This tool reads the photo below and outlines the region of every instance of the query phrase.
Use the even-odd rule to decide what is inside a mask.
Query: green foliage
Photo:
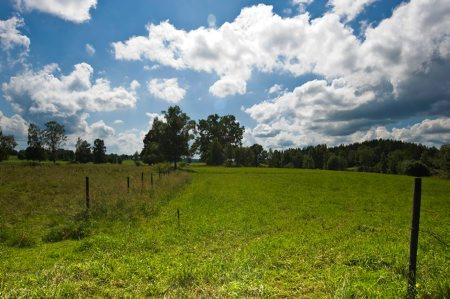
[[[58,150],[65,141],[66,141],[67,137],[65,134],[64,126],[60,124],[55,121],[50,121],[45,124],[45,129],[43,132],[43,140],[49,151],[50,151],[53,162],[56,163],[57,153]]]
[[[36,238],[29,232],[19,228],[17,229],[0,229],[0,242],[4,242],[7,246],[21,248],[27,248],[36,246],[37,242],[36,243]]]
[[[265,162],[266,158],[266,154],[262,146],[258,144],[253,144],[255,145],[250,146],[251,155],[251,159],[252,161],[250,166],[252,166],[256,167]]]
[[[341,170],[345,169],[346,165],[345,164],[345,160],[340,157],[333,154],[331,154],[328,159],[326,165],[326,169],[333,170]]]
[[[174,163],[174,167],[177,168],[177,164],[181,159],[182,156],[186,156],[190,154],[189,147],[189,142],[194,136],[190,133],[195,127],[195,122],[190,120],[190,119],[186,114],[182,112],[179,106],[170,106],[167,111],[163,111],[165,122],[156,118],[154,119],[152,127],[146,135],[144,139],[144,147],[141,153],[142,160],[149,164],[152,164],[164,161],[169,161]]]
[[[71,222],[62,224],[51,227],[47,234],[43,236],[43,242],[57,242],[65,240],[79,240],[88,236],[90,232],[89,223],[85,222]]]
[[[82,140],[81,138],[78,138],[76,144],[75,157],[75,161],[79,162],[80,163],[87,163],[92,161],[91,146],[86,140]]]
[[[362,146],[358,148],[357,153],[357,157],[358,163],[360,170],[365,171],[369,171],[373,165],[374,161],[374,152],[370,147],[366,146]]]
[[[450,145],[444,145],[440,147],[439,157],[440,159],[439,164],[444,174],[447,178],[450,178]]]
[[[216,138],[209,146],[207,153],[206,163],[209,165],[221,165],[223,164],[225,159],[222,146]]]
[[[101,139],[95,139],[93,149],[93,162],[97,164],[104,163],[106,163],[107,159],[106,158],[106,148],[103,140]]]
[[[217,157],[223,156],[222,160],[228,160],[230,164],[233,157],[233,150],[241,145],[244,129],[237,121],[234,115],[227,115],[221,116],[214,114],[209,116],[205,119],[198,120],[197,131],[197,136],[193,145],[193,149],[199,153],[201,161],[208,162],[211,158],[210,151],[212,147],[216,150],[220,148],[222,152],[221,154],[215,153]],[[223,163],[223,161],[220,163],[211,165],[218,165]],[[213,143],[217,143],[214,146]]]
[[[428,147],[418,144],[402,142],[403,141],[385,140],[381,139],[333,147],[329,148],[325,145],[310,146],[303,148],[291,148],[283,150],[271,150],[262,152],[263,156],[262,161],[271,167],[301,168],[312,169],[329,169],[342,170],[346,169],[373,172],[400,174],[404,174],[404,166],[410,161],[420,161],[429,169],[430,173],[450,177],[450,162],[448,146],[442,146],[440,150],[434,147]],[[256,165],[253,163],[249,163],[254,157],[254,153],[244,148],[234,149],[237,160],[246,162],[241,165]]]
[[[44,142],[44,131],[40,130],[38,126],[34,124],[30,124],[28,130],[28,140],[27,142],[28,146],[25,151],[25,156],[27,160],[42,161],[46,159],[46,153],[44,147],[43,148]]]
[[[403,166],[403,173],[407,175],[419,177],[426,176],[430,176],[430,171],[426,165],[419,161],[404,161]]]
[[[302,164],[303,166],[303,168],[312,169],[316,168],[315,167],[315,164],[314,159],[309,155],[305,155],[307,156],[304,156]]]
[[[162,163],[158,163],[153,166],[153,169],[158,172],[167,172],[173,169],[170,163],[164,162],[160,162]]]
[[[1,127],[0,128],[0,161],[7,160],[8,156],[14,149],[17,145],[13,136],[11,135],[3,135],[3,133]]]

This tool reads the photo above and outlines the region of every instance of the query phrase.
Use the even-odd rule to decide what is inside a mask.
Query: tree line
[[[213,114],[196,122],[183,112],[179,106],[172,106],[162,112],[163,118],[155,118],[150,129],[143,140],[144,146],[140,153],[129,155],[106,154],[106,147],[103,139],[95,139],[93,145],[78,137],[74,151],[62,149],[61,145],[67,140],[63,126],[53,121],[46,123],[43,129],[31,123],[28,130],[28,147],[18,152],[14,151],[16,144],[13,136],[4,136],[0,130],[0,161],[6,159],[8,155],[16,153],[20,159],[39,161],[48,159],[54,162],[58,159],[83,163],[120,163],[126,159],[133,159],[137,164],[141,161],[147,164],[170,162],[177,168],[177,162],[184,160],[190,162],[194,156],[209,165],[239,166],[322,169],[337,170],[351,170],[398,174],[421,175],[442,174],[450,177],[450,145],[442,145],[440,149],[419,144],[393,140],[375,140],[331,147],[323,144],[301,148],[292,148],[280,150],[264,149],[259,143],[247,147],[242,145],[244,129],[232,114],[221,116]]]
[[[220,116],[216,114],[209,115],[206,119],[201,119],[196,123],[189,118],[178,106],[174,106],[163,112],[163,119],[155,118],[151,128],[144,138],[144,146],[140,156],[145,163],[152,164],[165,161],[173,162],[175,169],[178,161],[198,155],[199,160],[209,165],[242,166],[264,166],[286,168],[298,168],[340,170],[352,170],[373,172],[422,176],[437,174],[450,175],[450,145],[442,145],[439,149],[418,144],[394,140],[385,140],[381,139],[332,147],[323,144],[301,148],[292,148],[281,150],[267,150],[257,143],[247,147],[242,146],[244,129],[233,115]]]
[[[18,159],[22,160],[37,161],[39,162],[47,160],[53,161],[54,163],[58,160],[81,163],[122,163],[122,161],[132,159],[136,161],[139,160],[138,154],[130,155],[106,154],[106,147],[103,139],[95,139],[92,146],[85,140],[78,138],[75,147],[75,151],[61,148],[67,139],[65,132],[64,126],[54,121],[45,123],[44,128],[40,128],[35,124],[31,123],[28,128],[27,141],[27,149],[16,151],[14,149],[17,145],[13,135],[3,135],[0,127],[0,161],[6,160],[9,155],[17,155]]]

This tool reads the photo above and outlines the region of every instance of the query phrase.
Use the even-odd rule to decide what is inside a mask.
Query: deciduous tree
[[[144,140],[144,147],[141,153],[141,155],[147,163],[156,161],[162,159],[173,163],[176,170],[177,166],[177,162],[180,161],[182,156],[186,156],[190,154],[189,146],[189,142],[193,137],[193,130],[195,130],[195,122],[190,119],[180,108],[179,106],[170,106],[167,111],[162,111],[164,116],[165,122],[161,121],[156,118],[153,123],[152,127],[145,137]]]
[[[91,149],[90,144],[85,140],[80,139],[82,138],[78,138],[76,144],[75,158],[77,162],[82,163],[86,163],[91,162],[92,158],[91,157]]]
[[[0,161],[7,160],[8,156],[14,149],[17,145],[13,136],[11,135],[3,135],[3,133],[1,127],[0,128]]]
[[[65,130],[63,125],[60,124],[55,121],[50,121],[45,124],[44,137],[44,142],[51,154],[52,160],[55,164],[56,162],[57,150],[59,149],[61,145],[65,142],[67,138],[65,134]]]
[[[93,149],[93,162],[96,163],[106,163],[106,148],[103,140],[101,139],[95,139]]]
[[[40,130],[38,126],[34,124],[30,124],[28,130],[28,140],[27,142],[28,146],[26,149],[26,159],[29,160],[35,160],[40,161],[45,160],[46,156],[45,150],[43,146],[44,144],[44,131]]]

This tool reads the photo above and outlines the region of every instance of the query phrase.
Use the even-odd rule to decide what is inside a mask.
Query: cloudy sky
[[[171,105],[178,104],[195,120],[213,113],[235,115],[246,128],[245,144],[259,143],[272,149],[323,143],[332,145],[376,138],[393,138],[439,146],[450,141],[450,0],[385,1],[381,0],[286,0],[280,1],[158,0],[0,0],[0,125],[5,133],[14,134],[22,147],[26,144],[26,130],[30,121],[41,125],[50,120],[57,120],[65,125],[70,138],[66,146],[71,147],[77,135],[87,139],[104,138],[109,152],[132,153],[141,148],[142,139],[154,117]]]

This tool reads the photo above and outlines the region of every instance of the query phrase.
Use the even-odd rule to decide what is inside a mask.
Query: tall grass
[[[27,236],[35,242],[28,242],[31,247],[40,239],[50,242],[59,241],[65,239],[80,239],[91,233],[92,230],[103,230],[108,227],[107,222],[118,222],[136,223],[142,220],[156,215],[160,204],[173,194],[176,190],[189,180],[189,176],[181,171],[162,176],[160,180],[156,170],[147,166],[138,167],[131,165],[60,165],[43,164],[35,166],[15,165],[0,165],[0,206],[0,232],[3,232],[3,240],[14,238],[18,236]],[[90,177],[90,209],[86,212],[85,197],[85,176]],[[152,171],[155,185],[151,188],[150,175]],[[130,191],[127,187],[127,177],[130,177]],[[144,172],[144,184],[141,183],[141,176]]]

